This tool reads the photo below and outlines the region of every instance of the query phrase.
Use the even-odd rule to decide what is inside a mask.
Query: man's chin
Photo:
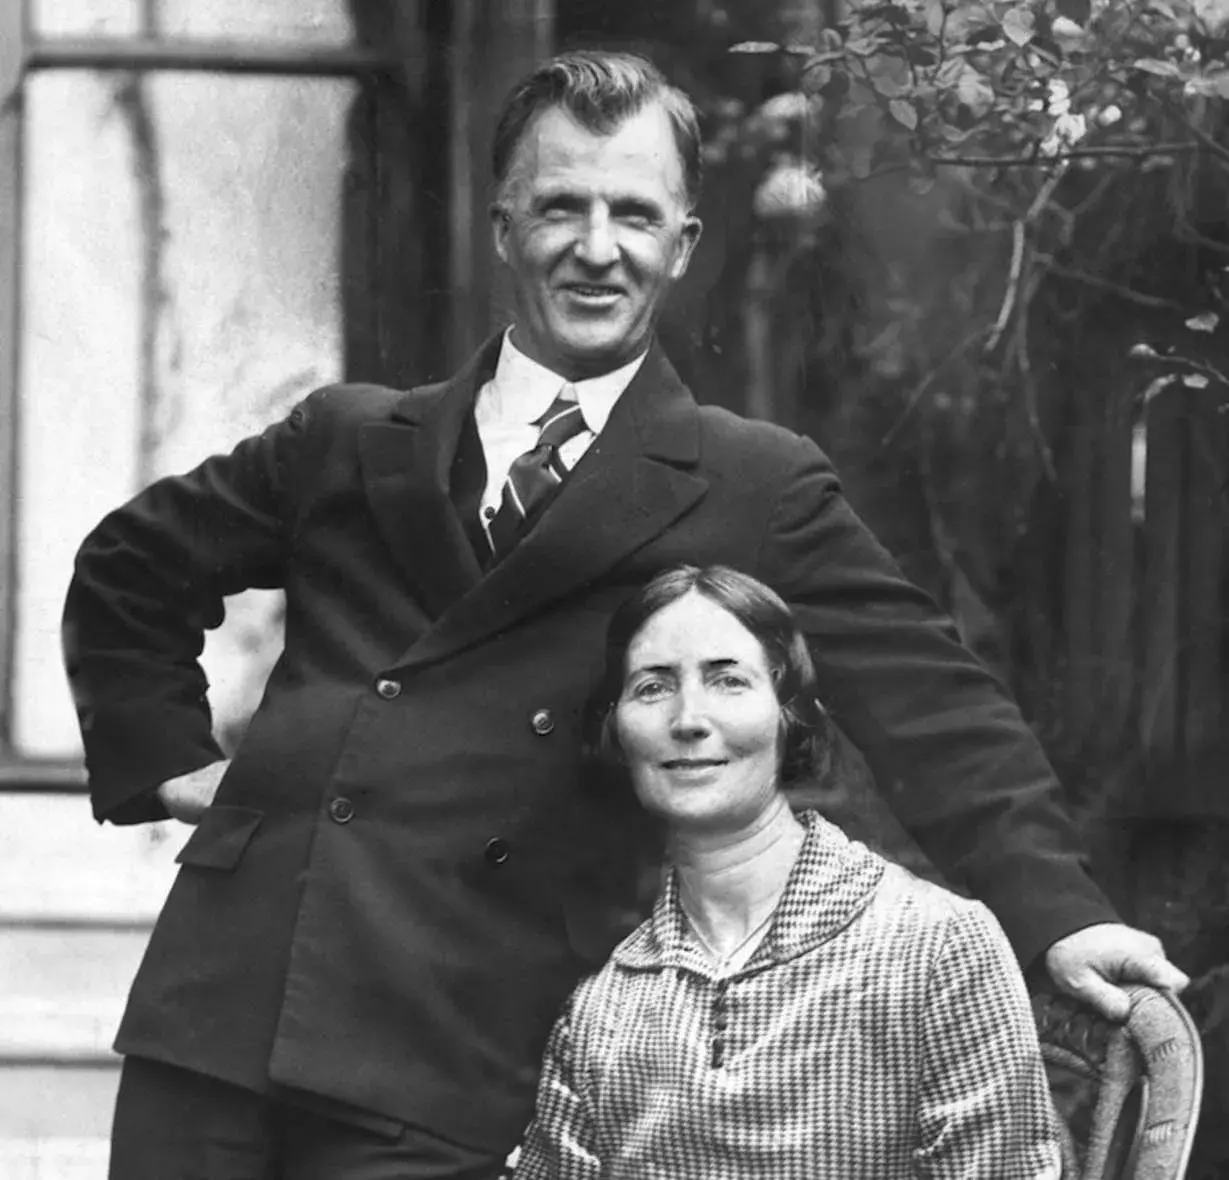
[[[646,342],[645,338],[631,339],[624,333],[594,332],[573,332],[561,341],[560,353],[570,365],[579,371],[599,373],[620,367],[635,358],[644,349]]]

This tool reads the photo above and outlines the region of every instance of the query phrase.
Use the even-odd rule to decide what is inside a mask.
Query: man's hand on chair
[[[1045,955],[1045,964],[1053,981],[1067,993],[1091,1005],[1112,1020],[1125,1020],[1130,1010],[1129,997],[1115,984],[1136,983],[1179,992],[1187,986],[1190,978],[1168,961],[1159,938],[1120,923],[1104,923],[1086,927],[1060,939],[1050,946]]]

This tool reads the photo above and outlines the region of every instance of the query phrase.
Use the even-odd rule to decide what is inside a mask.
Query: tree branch
[[[1229,162],[1229,148],[1227,148],[1210,135],[1194,124],[1189,117],[1183,116],[1183,121],[1188,130],[1193,134],[1200,143],[1215,155],[1224,160]]]
[[[1149,295],[1113,281],[1059,264],[1049,255],[1038,253],[1035,257],[1045,264],[1047,272],[1057,277],[1066,278],[1115,295],[1125,300],[1150,308],[1183,311],[1183,306],[1175,301],[1161,297]]]
[[[929,156],[929,162],[934,165],[985,167],[1033,167],[1064,163],[1075,159],[1117,157],[1132,159],[1141,159],[1158,156],[1194,153],[1201,150],[1200,145],[1185,141],[1132,147],[1096,146],[1074,148],[1054,156],[1027,156],[1023,157],[972,155],[966,156]],[[1229,155],[1229,151],[1216,145],[1219,154]]]
[[[997,346],[1008,324],[1019,295],[1028,228],[1037,220],[1049,203],[1056,189],[1066,173],[1068,165],[1064,164],[1051,175],[1041,187],[1025,215],[1013,224],[1013,249],[1008,282],[998,316],[983,349],[987,353],[992,352]]]
[[[881,445],[886,447],[892,443],[920,400],[949,365],[967,351],[985,331],[985,326],[979,326],[962,339],[940,362],[915,385],[905,399],[905,405],[896,421],[881,439]]]
[[[1013,245],[1010,269],[1003,300],[998,315],[984,346],[984,352],[991,352],[998,344],[1009,321],[1017,297],[1023,264],[1025,241],[1025,219],[1020,219],[1013,223]]]

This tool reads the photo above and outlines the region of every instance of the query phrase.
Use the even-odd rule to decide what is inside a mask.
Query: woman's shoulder
[[[982,902],[920,877],[895,862],[887,861],[875,903],[892,916],[899,925],[919,936],[929,935],[937,951],[954,946],[997,950],[1008,947],[1006,937],[993,913]]]

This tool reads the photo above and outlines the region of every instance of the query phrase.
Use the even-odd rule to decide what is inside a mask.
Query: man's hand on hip
[[[168,780],[158,787],[157,794],[171,817],[187,824],[196,824],[207,807],[211,805],[221,780],[230,764],[229,759],[224,759]]]
[[[1112,1020],[1126,1020],[1130,1007],[1128,995],[1115,985],[1119,983],[1137,983],[1179,992],[1187,986],[1190,978],[1167,960],[1162,944],[1156,937],[1123,924],[1103,923],[1084,928],[1054,942],[1045,953],[1045,964],[1053,981],[1069,994],[1089,1004]]]

